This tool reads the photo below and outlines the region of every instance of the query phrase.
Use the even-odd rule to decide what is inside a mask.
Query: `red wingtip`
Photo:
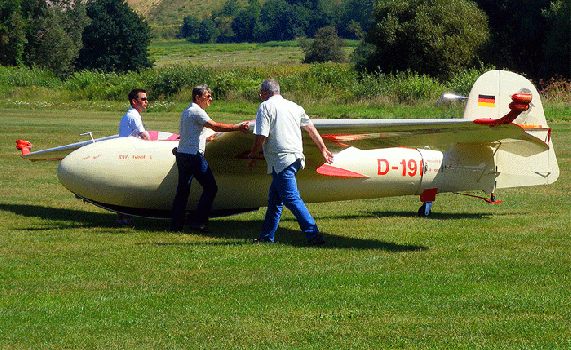
[[[16,141],[16,147],[17,149],[22,151],[22,155],[26,155],[30,153],[30,148],[31,150],[32,145],[30,142],[25,140],[20,139]]]

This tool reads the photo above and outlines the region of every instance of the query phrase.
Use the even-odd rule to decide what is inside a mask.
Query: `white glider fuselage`
[[[81,197],[105,206],[128,208],[137,208],[158,211],[153,216],[159,216],[158,212],[170,210],[175,195],[178,176],[175,157],[171,150],[179,144],[174,141],[145,141],[135,138],[119,138],[110,141],[94,143],[76,150],[62,160],[58,168],[58,178],[67,189]],[[350,148],[337,154],[334,165],[359,171],[359,176],[331,176],[317,172],[315,166],[301,171],[298,175],[298,185],[304,199],[308,202],[323,202],[362,198],[374,198],[392,196],[419,194],[426,188],[435,186],[437,182],[446,183],[441,175],[442,152],[404,148],[391,148],[375,150],[361,150]],[[220,187],[212,209],[220,211],[258,208],[266,205],[270,178],[266,173],[266,163],[260,160],[252,171],[246,169],[247,158],[238,156],[248,151],[249,143],[245,142],[242,149],[237,149],[223,161],[214,160],[209,163]],[[193,210],[203,189],[196,183],[192,187],[187,210]]]
[[[469,97],[463,119],[426,120],[422,119],[389,120],[379,119],[339,120],[317,119],[312,121],[335,156],[332,164],[324,164],[322,156],[308,136],[304,135],[304,152],[306,156],[306,168],[298,173],[297,180],[302,199],[309,203],[409,195],[420,195],[423,202],[432,202],[437,193],[469,191],[476,190],[491,194],[498,188],[551,184],[558,179],[559,169],[538,93],[528,80],[513,73],[502,71],[490,71],[478,79]],[[108,209],[142,216],[169,217],[177,185],[178,173],[173,149],[179,144],[170,137],[163,137],[161,141],[147,141],[129,137],[108,139],[87,144],[70,153],[61,162],[58,168],[58,178],[66,188],[80,197]],[[213,205],[213,213],[222,215],[252,210],[265,206],[271,177],[266,172],[267,166],[262,156],[251,172],[246,166],[254,137],[251,133],[220,133],[211,136],[204,153],[217,181],[219,190]],[[528,112],[512,114],[508,108],[510,98],[520,93],[534,100]],[[187,210],[194,211],[202,190],[201,185],[193,182]],[[24,155],[33,161],[35,157],[49,158],[49,150]]]
[[[317,169],[313,163],[308,161],[308,167],[298,173],[298,186],[304,200],[308,203],[422,194],[427,189],[438,188],[438,193],[474,190],[490,191],[494,188],[495,170],[488,164],[493,164],[491,151],[487,150],[479,154],[467,149],[461,163],[457,158],[459,153],[401,147],[370,150],[361,150],[351,147],[336,154],[333,165],[322,164]],[[61,161],[57,172],[60,182],[71,192],[103,206],[125,211],[129,208],[140,209],[144,212],[155,212],[150,216],[164,216],[170,209],[175,195],[178,176],[175,157],[171,150],[179,144],[175,141],[146,141],[136,138],[118,138],[109,141],[92,143],[73,152]],[[260,160],[252,171],[246,169],[247,159],[239,156],[249,150],[249,143],[245,142],[242,149],[237,149],[223,161],[213,160],[210,164],[219,185],[219,190],[212,210],[219,211],[248,210],[265,206],[271,177],[266,175],[266,163]],[[196,184],[191,187],[188,210],[193,210],[201,194],[201,187]]]

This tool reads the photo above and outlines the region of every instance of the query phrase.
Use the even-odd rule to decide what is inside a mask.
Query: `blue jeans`
[[[196,178],[203,189],[198,205],[194,214],[193,222],[198,225],[206,224],[218,189],[216,182],[211,170],[203,156],[199,153],[195,154],[177,153],[176,158],[176,162],[178,170],[178,181],[177,192],[173,203],[171,229],[176,231],[184,229],[183,228],[187,203],[190,192],[190,184],[193,178]]]
[[[284,205],[294,214],[300,226],[301,231],[306,234],[306,239],[309,240],[320,234],[318,228],[300,196],[297,186],[296,175],[301,166],[301,161],[298,160],[279,173],[272,171],[272,181],[269,192],[268,207],[265,215],[265,219],[262,228],[261,241],[274,242],[274,236],[280,220],[282,211]]]

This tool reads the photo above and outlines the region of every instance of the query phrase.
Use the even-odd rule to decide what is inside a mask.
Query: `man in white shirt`
[[[280,87],[275,79],[267,79],[261,84],[260,97],[262,102],[258,109],[254,128],[255,140],[249,157],[248,168],[252,168],[257,154],[262,150],[268,166],[267,171],[273,178],[269,192],[268,206],[262,228],[261,237],[254,241],[267,242],[274,242],[274,236],[280,220],[284,204],[294,214],[309,245],[322,245],[325,241],[302,199],[297,188],[296,173],[305,166],[305,161],[302,142],[301,129],[306,130],[321,152],[326,162],[331,163],[334,158],[325,145],[321,137],[303,108],[294,103],[283,98],[280,94]]]
[[[238,125],[216,123],[210,118],[205,110],[210,104],[212,100],[211,91],[206,84],[193,88],[192,97],[193,101],[188,108],[183,111],[180,122],[180,136],[179,145],[176,152],[176,160],[178,172],[178,186],[172,209],[172,218],[170,230],[176,232],[182,231],[184,225],[187,202],[190,192],[190,183],[193,177],[197,179],[203,190],[190,225],[190,229],[208,233],[207,224],[212,205],[218,189],[215,179],[210,168],[203,155],[205,150],[206,140],[205,127],[217,132],[226,132],[239,131],[247,133],[250,125],[246,122]]]
[[[119,137],[125,137],[132,136],[139,137],[145,140],[150,140],[150,137],[142,122],[141,112],[147,108],[148,103],[146,91],[142,89],[133,89],[128,95],[128,97],[131,107],[121,119],[119,129]]]
[[[145,140],[150,140],[150,136],[144,127],[140,113],[147,108],[148,102],[146,92],[144,89],[134,89],[127,95],[131,106],[125,115],[121,119],[119,127],[119,137],[127,137],[131,136],[138,137]],[[130,225],[131,221],[131,216],[124,214],[118,212],[116,222],[121,225]]]

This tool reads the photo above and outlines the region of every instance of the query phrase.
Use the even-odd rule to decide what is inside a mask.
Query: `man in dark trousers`
[[[212,205],[218,189],[215,179],[209,166],[204,157],[206,141],[205,128],[209,128],[217,132],[230,132],[235,131],[248,132],[249,126],[247,122],[237,125],[217,123],[210,118],[205,110],[210,104],[212,100],[211,90],[205,85],[193,87],[192,102],[188,108],[184,110],[181,116],[179,132],[180,139],[176,154],[176,160],[179,176],[177,190],[172,209],[172,220],[170,230],[176,232],[183,231],[187,201],[190,193],[190,183],[193,177],[197,179],[203,190],[202,194],[190,225],[190,229],[204,232],[208,231],[207,224]]]

